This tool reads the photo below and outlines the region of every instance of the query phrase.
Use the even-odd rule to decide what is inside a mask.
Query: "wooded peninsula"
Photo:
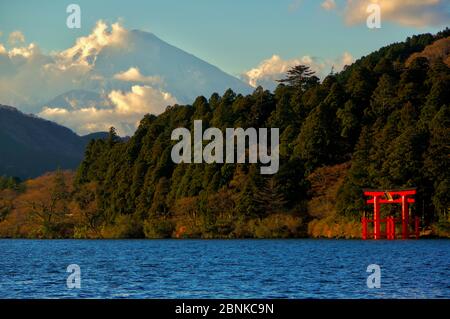
[[[190,105],[172,105],[160,116],[145,115],[132,138],[122,140],[112,127],[107,138],[93,139],[87,146],[83,160],[77,171],[56,171],[37,178],[22,181],[12,177],[0,177],[0,237],[7,238],[299,238],[304,237],[361,238],[361,214],[371,209],[364,203],[363,188],[417,188],[416,203],[412,205],[413,212],[422,219],[422,236],[450,237],[450,55],[450,30],[446,29],[436,35],[426,34],[410,37],[404,42],[392,44],[358,60],[338,74],[331,73],[321,82],[308,67],[300,65],[290,70],[273,93],[258,86],[252,94],[245,96],[229,90],[222,95],[214,94],[207,98],[200,96]],[[279,171],[272,175],[260,175],[261,163],[209,163],[175,164],[171,159],[171,149],[176,142],[171,140],[171,131],[182,126],[193,130],[195,120],[201,120],[204,128],[279,128]]]

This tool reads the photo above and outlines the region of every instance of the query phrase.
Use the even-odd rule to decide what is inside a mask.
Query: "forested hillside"
[[[450,142],[450,67],[444,63],[449,54],[427,56],[428,46],[441,39],[448,39],[450,33],[448,29],[436,35],[426,34],[409,38],[404,42],[390,45],[359,60],[338,74],[331,74],[321,82],[302,65],[291,70],[273,93],[259,87],[250,95],[244,96],[229,90],[222,95],[214,94],[210,98],[198,97],[192,105],[173,105],[159,116],[146,115],[135,134],[126,142],[119,140],[112,129],[108,139],[92,141],[87,148],[85,158],[77,172],[70,202],[85,214],[84,224],[71,221],[70,236],[83,237],[241,237],[295,237],[308,235],[308,226],[313,220],[332,216],[333,220],[351,224],[349,232],[359,235],[357,222],[365,208],[361,188],[384,188],[417,187],[419,196],[412,210],[427,222],[448,222],[450,178],[449,148]],[[229,127],[276,127],[280,129],[280,169],[275,175],[261,175],[258,164],[174,164],[171,159],[171,132],[178,127],[193,129],[193,121],[202,119],[204,128],[215,127],[224,130]],[[323,213],[317,211],[320,203],[314,196],[323,196],[332,197],[323,208]]]
[[[69,129],[50,121],[42,119],[33,115],[28,115],[21,112],[13,107],[0,105],[0,176],[5,175],[17,177],[24,179],[41,175],[46,172],[53,171],[59,168],[64,169],[76,169],[82,160],[84,151],[87,144],[92,138],[102,138],[108,135],[104,132],[95,133],[85,136],[79,136]]]

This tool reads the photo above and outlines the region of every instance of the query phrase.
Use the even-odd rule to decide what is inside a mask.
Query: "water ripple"
[[[230,241],[214,240],[114,240],[109,241],[69,240],[0,240],[0,298],[450,298],[450,240],[388,241],[300,240],[234,240]],[[379,264],[382,270],[381,289],[368,289],[366,285],[367,274],[366,269],[369,264]],[[66,269],[69,264],[78,264],[81,269],[81,289],[68,289],[66,285],[67,274]]]

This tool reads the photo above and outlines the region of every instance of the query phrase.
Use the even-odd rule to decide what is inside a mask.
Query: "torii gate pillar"
[[[409,210],[408,205],[407,196],[404,195],[400,198],[402,198],[402,239],[406,239],[409,238]]]
[[[374,196],[374,239],[380,239],[381,237],[381,222],[380,203],[380,197],[378,196]]]

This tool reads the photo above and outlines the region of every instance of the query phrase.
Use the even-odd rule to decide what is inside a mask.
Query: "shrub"
[[[175,230],[175,224],[171,220],[150,218],[144,222],[144,233],[146,238],[156,239],[165,238],[171,238]]]

